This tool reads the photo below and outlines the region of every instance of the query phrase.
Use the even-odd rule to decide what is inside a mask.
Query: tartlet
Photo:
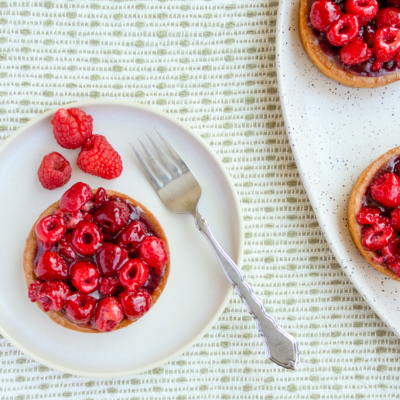
[[[397,171],[397,166],[400,161],[400,147],[396,147],[385,153],[366,168],[356,182],[350,195],[348,207],[348,225],[350,233],[354,243],[366,261],[373,267],[381,273],[394,280],[400,281],[400,277],[386,265],[384,257],[376,253],[382,253],[382,249],[374,252],[363,246],[363,230],[370,225],[362,225],[356,220],[363,207],[373,206],[380,209],[380,218],[387,220],[391,218],[391,221],[384,222],[389,226],[393,224],[392,212],[399,207],[386,207],[373,199],[371,195],[371,184],[377,180],[380,176]],[[391,240],[397,240],[397,233]],[[375,204],[370,205],[371,201]],[[396,261],[398,256],[396,253]],[[395,231],[398,232],[398,227]]]
[[[139,219],[154,236],[159,238],[164,242],[166,251],[168,255],[168,259],[163,269],[162,276],[155,278],[156,285],[154,284],[150,291],[151,301],[151,307],[153,307],[159,298],[164,289],[167,282],[170,270],[170,260],[168,242],[165,234],[160,224],[153,214],[143,205],[135,200],[124,194],[110,190],[106,190],[108,198],[117,199],[130,204],[140,216]],[[37,278],[34,269],[34,263],[38,250],[38,241],[35,229],[38,222],[45,217],[52,215],[55,211],[60,209],[60,200],[51,205],[44,211],[40,215],[30,231],[26,241],[26,244],[23,255],[23,268],[25,276],[27,288],[29,289],[30,285],[34,283]],[[85,333],[102,333],[93,324],[78,325],[68,319],[64,311],[49,311],[45,312],[39,301],[36,301],[36,305],[52,319],[56,323],[68,329]],[[135,322],[126,318],[126,315],[113,330],[121,329]],[[98,190],[92,190],[94,196]],[[148,278],[150,282],[151,274]]]

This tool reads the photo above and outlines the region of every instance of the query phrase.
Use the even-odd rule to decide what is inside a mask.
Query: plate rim
[[[230,176],[222,163],[210,146],[195,133],[190,127],[171,115],[150,106],[133,102],[127,100],[111,99],[102,98],[68,103],[57,106],[38,115],[23,125],[14,132],[10,134],[0,146],[0,156],[15,138],[19,136],[25,130],[41,120],[46,118],[54,113],[61,108],[75,108],[103,104],[110,104],[138,108],[153,113],[178,125],[190,135],[199,145],[204,147],[220,168],[233,196],[234,204],[239,222],[239,240],[237,252],[238,261],[237,266],[241,269],[243,260],[244,240],[244,227],[242,210],[238,195]],[[151,370],[176,358],[200,341],[204,336],[215,324],[222,314],[231,298],[233,291],[233,285],[231,285],[223,301],[214,315],[202,330],[197,333],[194,338],[185,345],[169,355],[146,366],[139,368],[135,368],[114,373],[93,373],[67,367],[48,361],[42,357],[35,354],[12,338],[0,325],[0,334],[4,337],[19,350],[36,361],[55,370],[80,376],[94,378],[113,378],[134,375]]]
[[[327,241],[328,246],[334,255],[341,268],[362,297],[375,313],[391,330],[397,337],[400,337],[400,332],[391,324],[382,311],[364,292],[360,283],[350,272],[343,263],[343,259],[338,248],[334,245],[335,242],[331,235],[327,225],[323,221],[322,212],[318,206],[318,202],[310,183],[306,175],[302,160],[298,148],[295,144],[290,133],[290,128],[296,125],[291,122],[290,114],[288,110],[289,108],[285,101],[286,97],[285,93],[284,76],[282,65],[282,54],[284,13],[286,4],[290,0],[281,0],[278,7],[276,42],[276,65],[278,86],[278,90],[285,127],[286,133],[288,137],[292,153],[295,159],[298,171],[306,192],[318,221],[320,227]],[[317,73],[322,74],[314,65],[312,67]],[[297,3],[290,1],[294,8]],[[308,57],[304,51],[303,57]]]

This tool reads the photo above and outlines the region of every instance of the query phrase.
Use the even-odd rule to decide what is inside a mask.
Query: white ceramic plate
[[[396,334],[400,336],[400,308],[398,293],[400,283],[385,277],[368,264],[362,257],[352,242],[348,231],[346,214],[349,195],[354,184],[360,174],[371,162],[390,149],[400,145],[399,129],[400,117],[398,110],[400,106],[399,82],[376,89],[357,89],[346,87],[324,76],[310,61],[300,41],[298,26],[298,14],[299,0],[285,0],[280,2],[277,25],[277,61],[279,88],[286,127],[292,149],[304,184],[320,225],[335,256],[350,279],[360,293],[378,315]]]
[[[243,246],[243,230],[240,206],[234,189],[224,168],[212,151],[188,127],[166,115],[153,109],[127,102],[106,100],[102,101],[87,101],[68,105],[68,107],[78,107],[94,117],[94,133],[105,135],[122,157],[124,168],[122,175],[111,182],[84,173],[75,165],[79,150],[66,150],[60,147],[54,139],[50,122],[55,111],[49,111],[26,124],[7,140],[0,149],[0,260],[0,332],[19,349],[36,360],[50,367],[74,374],[95,377],[111,377],[134,374],[151,369],[176,357],[200,339],[220,316],[232,293],[232,287],[228,282],[211,248],[197,229],[191,216],[172,214],[164,206],[144,176],[129,146],[130,142],[138,144],[137,137],[144,139],[145,132],[152,133],[155,126],[165,136],[195,173],[203,189],[199,210],[208,221],[216,237],[233,260],[240,265]],[[165,289],[157,303],[146,316],[127,328],[106,334],[84,334],[66,329],[54,323],[28,299],[22,267],[22,255],[29,230],[39,214],[78,181],[86,182],[94,188],[103,187],[125,193],[148,207],[155,215],[166,232],[171,252],[171,272]],[[54,151],[61,152],[73,166],[72,180],[62,188],[51,191],[42,188],[36,174],[43,156]]]

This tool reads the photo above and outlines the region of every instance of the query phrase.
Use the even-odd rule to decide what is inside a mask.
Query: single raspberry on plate
[[[69,149],[76,149],[82,146],[85,140],[89,138],[92,134],[93,128],[93,118],[82,111],[75,108],[68,109],[70,110],[61,109],[56,112],[51,122],[53,126],[53,134],[58,144],[63,147]]]
[[[87,139],[83,145],[77,160],[78,167],[85,172],[108,180],[116,178],[121,175],[123,167],[121,157],[109,143],[105,137],[101,135],[93,135],[88,139]]]
[[[72,169],[70,163],[60,154],[56,152],[52,152],[44,157],[40,165],[38,172],[38,177],[40,182],[45,189],[52,190],[61,187],[67,183],[71,179]]]

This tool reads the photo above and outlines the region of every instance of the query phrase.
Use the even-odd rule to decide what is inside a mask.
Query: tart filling
[[[83,332],[107,332],[125,327],[143,316],[156,303],[166,284],[169,273],[169,252],[167,240],[160,225],[152,213],[139,203],[123,194],[103,189],[93,190],[86,184],[77,183],[64,194],[59,202],[55,203],[42,213],[30,232],[26,244],[23,263],[29,298],[39,306],[53,320],[64,327]]]
[[[354,242],[365,259],[376,269],[390,278],[400,281],[400,151],[400,146],[386,153],[368,167],[356,182],[350,197],[348,212],[349,229]]]

